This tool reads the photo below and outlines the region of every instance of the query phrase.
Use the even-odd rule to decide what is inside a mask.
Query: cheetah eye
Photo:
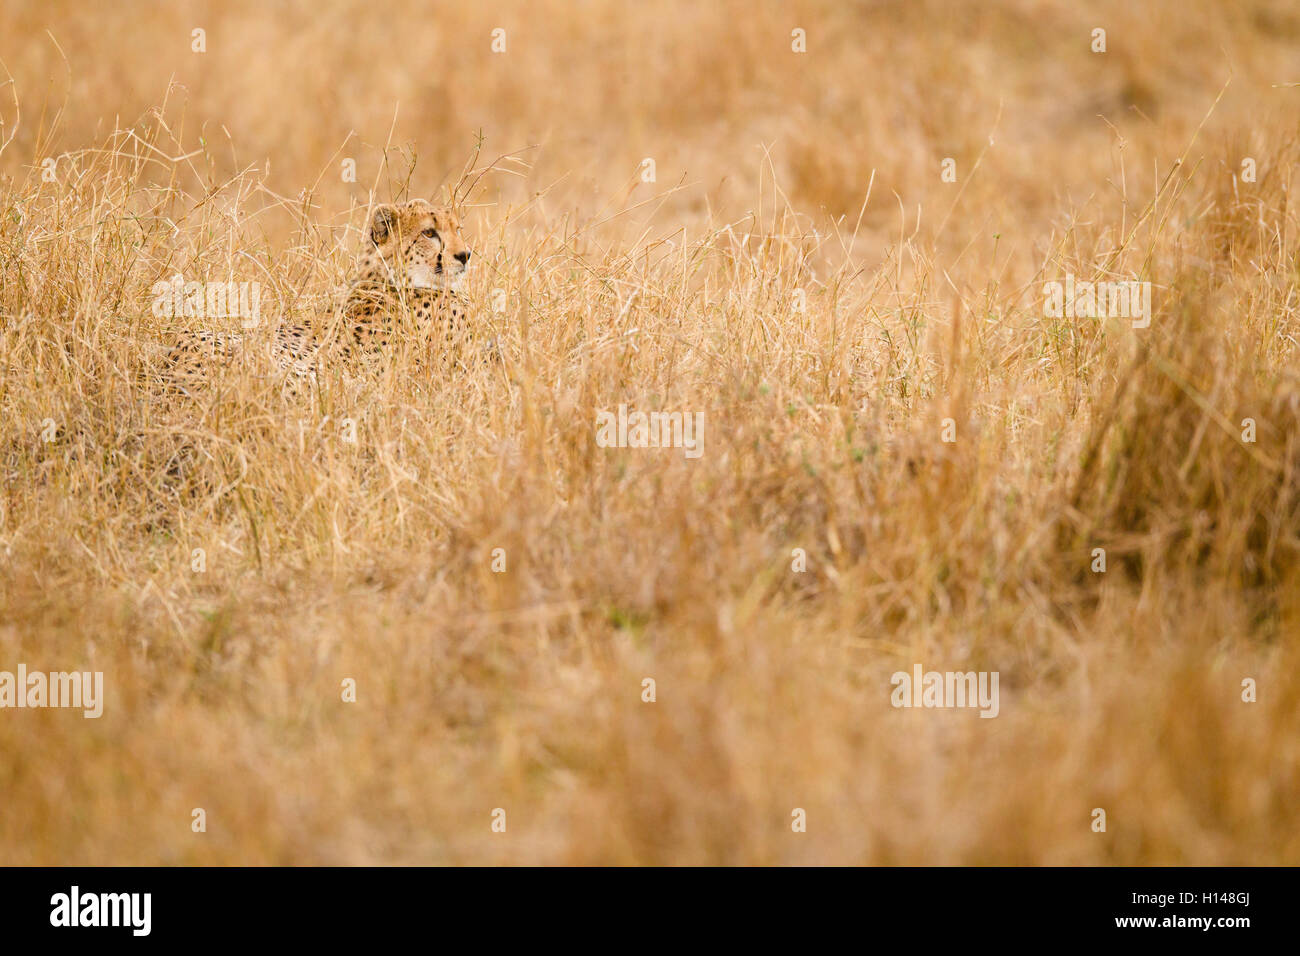
[[[438,234],[436,228],[432,227],[428,227],[423,231],[423,235],[430,238],[437,238]]]

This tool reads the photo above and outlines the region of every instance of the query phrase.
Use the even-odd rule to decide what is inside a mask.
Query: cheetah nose
[[[460,262],[463,266],[467,266],[469,260],[471,256],[471,252],[468,250],[463,251],[455,254],[454,258]]]

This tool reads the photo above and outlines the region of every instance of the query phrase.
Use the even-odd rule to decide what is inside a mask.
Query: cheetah
[[[278,374],[284,376],[286,394],[296,394],[302,386],[315,387],[320,362],[337,357],[345,360],[380,357],[397,331],[397,318],[409,307],[418,335],[428,335],[440,327],[453,334],[465,319],[468,305],[459,290],[472,254],[461,235],[461,222],[451,209],[416,198],[400,204],[379,204],[372,214],[357,274],[339,311],[320,335],[302,324],[277,327],[269,342],[261,343]],[[215,364],[247,355],[255,340],[246,334],[204,330],[185,332],[167,354],[161,378],[166,388],[193,396],[207,380]]]

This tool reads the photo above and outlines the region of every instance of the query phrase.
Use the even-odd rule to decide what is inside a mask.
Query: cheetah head
[[[374,278],[400,287],[415,289],[457,289],[467,269],[471,253],[461,235],[459,218],[448,208],[433,205],[421,198],[402,203],[377,205],[371,218],[366,254],[363,258],[364,278]]]

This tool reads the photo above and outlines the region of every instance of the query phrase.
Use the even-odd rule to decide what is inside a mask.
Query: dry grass
[[[0,711],[0,860],[9,863],[1300,863],[1300,421],[1298,215],[1300,20],[1289,2],[1044,2],[821,4],[546,2],[510,4],[76,4],[36,0],[0,13],[0,418],[0,669],[102,669],[109,698],[98,721],[64,710]],[[182,321],[152,315],[150,286],[168,276],[262,281],[266,327],[323,316],[350,270],[371,201],[446,194],[456,186],[477,260],[466,289],[478,309],[466,339],[431,357],[407,343],[377,372],[328,375],[314,400],[288,403],[256,365],[237,366],[198,402],[161,397],[140,383]],[[1001,715],[891,708],[889,676],[914,665],[1001,673]],[[1151,281],[1154,322],[1044,318],[1041,284],[1067,275]],[[704,454],[596,447],[595,414],[619,406],[705,413]],[[477,343],[495,337],[503,360],[480,361]],[[1089,52],[1093,27],[1108,29],[1108,53]],[[792,28],[807,30],[808,54],[790,52]],[[791,833],[792,808],[808,811],[808,833]],[[189,51],[194,27],[207,29],[207,53]],[[1091,832],[1092,808],[1107,809],[1107,833]],[[942,158],[956,159],[957,183],[940,181]],[[206,809],[207,832],[190,832],[193,807]]]

